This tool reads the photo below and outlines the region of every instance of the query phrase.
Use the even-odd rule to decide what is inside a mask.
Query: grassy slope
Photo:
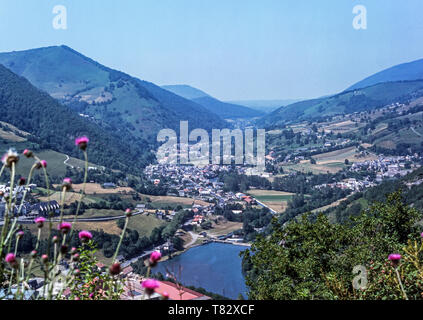
[[[423,96],[423,81],[403,81],[399,82],[391,82],[379,84],[358,90],[344,92],[327,98],[310,100],[300,102],[281,108],[266,116],[258,121],[258,125],[271,126],[276,125],[286,121],[293,121],[308,120],[324,116],[331,116],[339,114],[357,112],[369,110],[387,105],[394,102],[399,102],[408,101],[412,94],[414,97]]]
[[[0,53],[0,62],[18,74],[28,79],[35,85],[55,97],[73,105],[79,100],[94,100],[102,95],[110,95],[114,101],[109,100],[105,105],[91,105],[85,110],[79,110],[94,116],[99,122],[116,129],[129,128],[132,135],[136,138],[140,137],[153,139],[159,130],[165,128],[176,128],[179,124],[179,120],[188,120],[192,126],[206,129],[226,127],[226,122],[196,103],[173,94],[151,83],[139,80],[121,72],[110,69],[79,53],[66,46],[51,47],[8,53]],[[110,114],[114,110],[121,114]]]

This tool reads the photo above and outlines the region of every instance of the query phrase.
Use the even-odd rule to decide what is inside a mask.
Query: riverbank
[[[167,258],[160,262],[154,270],[154,274],[159,272],[164,276],[170,272],[175,276],[180,283],[186,286],[192,286],[204,288],[205,290],[219,294],[233,299],[237,299],[240,292],[245,297],[247,293],[247,289],[245,285],[245,280],[242,273],[242,259],[239,254],[244,250],[242,246],[231,244],[216,242],[209,242],[209,243],[193,247],[177,254],[173,254],[171,259]]]
[[[237,246],[249,248],[252,245],[249,243],[234,243],[229,241],[214,239],[216,240],[203,241],[205,242],[194,244],[196,243],[191,244],[191,245],[184,248],[184,250],[173,252],[171,255],[172,258],[169,258],[169,255],[164,256],[161,260],[162,262],[171,259],[184,253],[191,249],[202,246],[207,245],[211,243],[220,243],[224,244]]]

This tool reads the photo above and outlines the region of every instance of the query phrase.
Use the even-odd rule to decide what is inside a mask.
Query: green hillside
[[[5,53],[0,53],[0,63],[9,68],[14,72],[26,78],[34,85],[77,111],[90,117],[98,123],[109,130],[129,130],[135,142],[141,138],[147,138],[151,143],[155,141],[157,133],[160,129],[167,128],[178,129],[180,120],[187,120],[192,128],[203,128],[207,130],[226,127],[227,123],[214,114],[194,102],[175,95],[151,83],[141,81],[126,74],[106,67],[66,46],[55,46],[24,51]]]
[[[292,104],[277,110],[259,120],[256,124],[267,127],[273,127],[288,122],[310,120],[317,120],[324,117],[371,110],[382,107],[395,102],[406,103],[413,99],[423,96],[423,81],[402,81],[398,82],[390,82],[378,84],[366,88],[344,92],[330,97],[304,101]]]
[[[90,139],[90,161],[97,164],[116,169],[136,171],[152,160],[152,156],[146,142],[140,139],[137,145],[129,145],[125,138],[129,134],[125,131],[111,133],[92,122],[80,116],[68,108],[62,105],[46,93],[37,89],[25,79],[15,74],[0,64],[0,119],[30,134],[25,141],[13,144],[22,151],[24,147],[33,145],[42,150],[51,149],[81,159],[81,152],[74,146],[74,138],[81,135],[87,135]]]
[[[377,73],[355,84],[347,89],[348,91],[366,87],[385,82],[401,81],[422,80],[423,78],[423,59],[414,61],[408,63],[400,64]]]

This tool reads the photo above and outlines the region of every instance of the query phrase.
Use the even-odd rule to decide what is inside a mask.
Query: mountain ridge
[[[122,131],[119,139],[111,133],[79,115],[61,104],[47,93],[36,88],[27,79],[16,74],[0,64],[0,118],[4,121],[13,125],[22,130],[31,134],[29,141],[38,145],[43,149],[52,149],[80,159],[81,154],[74,144],[74,140],[77,136],[86,135],[90,138],[90,160],[104,166],[120,170],[130,170],[139,169],[153,159],[152,154],[142,149],[148,148],[147,142],[140,140],[139,145],[130,147],[125,138],[129,133]]]
[[[288,122],[320,119],[324,117],[370,110],[384,106],[396,102],[403,103],[410,102],[410,99],[423,96],[423,59],[418,60],[394,66],[379,72],[358,82],[347,89],[334,95],[301,101],[278,109],[258,120],[256,124],[272,127]]]
[[[201,90],[188,85],[166,85],[161,87],[169,91],[188,99],[203,106],[212,112],[225,119],[248,118],[258,117],[264,115],[264,113],[260,111],[240,105],[224,102],[217,99],[213,97],[205,92]]]
[[[159,130],[166,128],[177,130],[179,126],[179,121],[186,120],[194,127],[203,128],[209,131],[214,128],[223,128],[229,126],[226,122],[202,106],[190,100],[174,95],[154,84],[131,76],[123,72],[105,66],[67,46],[51,46],[47,47],[6,53],[0,53],[0,62],[17,74],[25,77],[34,85],[75,110],[93,118],[99,125],[123,128],[127,127],[131,132],[135,141],[139,139],[146,139],[155,144],[156,135]]]
[[[396,65],[378,72],[354,84],[346,89],[345,91],[348,91],[362,88],[371,86],[377,84],[387,82],[404,81],[423,80],[423,59],[420,59]]]

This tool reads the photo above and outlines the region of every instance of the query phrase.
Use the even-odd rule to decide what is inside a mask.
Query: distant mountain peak
[[[201,90],[188,85],[182,84],[177,85],[166,85],[161,87],[166,90],[167,90],[201,105],[208,109],[208,110],[225,119],[245,118],[249,118],[258,117],[264,115],[264,112],[260,111],[241,105],[230,103],[223,102],[211,96],[205,92]]]
[[[65,45],[61,45],[14,52],[0,53],[0,63],[17,74],[27,79],[36,87],[46,92],[71,108],[89,116],[104,125],[121,126],[129,129],[135,138],[145,138],[155,142],[158,131],[165,128],[175,129],[179,127],[179,121],[188,120],[192,126],[208,130],[227,127],[227,123],[201,105],[190,100],[174,94],[151,83],[131,76],[123,72],[109,68]]]

